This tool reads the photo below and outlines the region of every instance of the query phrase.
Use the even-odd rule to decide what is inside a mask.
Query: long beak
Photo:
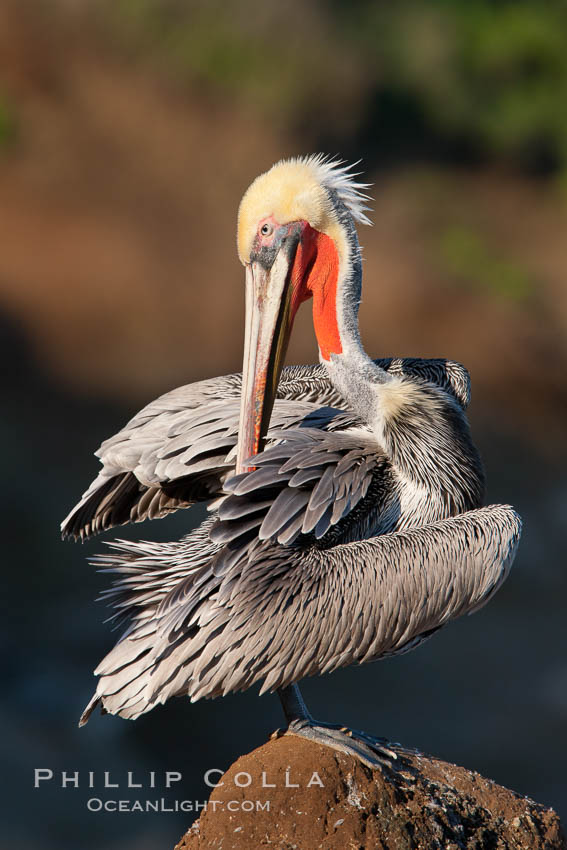
[[[291,269],[299,240],[299,233],[292,233],[278,251],[269,269],[257,260],[246,267],[246,319],[239,435],[237,447],[236,474],[254,468],[245,462],[253,455],[261,451],[263,439],[267,433],[269,422],[293,323],[291,275]]]

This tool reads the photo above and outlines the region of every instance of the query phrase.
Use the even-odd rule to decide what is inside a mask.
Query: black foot
[[[386,740],[375,738],[363,732],[349,729],[339,724],[324,723],[313,720],[302,719],[292,721],[287,729],[283,734],[300,736],[332,748],[340,752],[353,756],[371,768],[392,767],[392,762],[398,759],[396,752],[390,749]]]

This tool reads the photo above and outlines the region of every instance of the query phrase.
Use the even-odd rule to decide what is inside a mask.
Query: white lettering
[[[225,784],[223,782],[219,782],[215,784],[214,782],[210,781],[211,774],[216,773],[222,776],[224,771],[217,769],[209,769],[204,776],[204,780],[208,787],[213,787],[213,788],[221,786]]]
[[[79,787],[79,773],[80,772],[76,771],[68,775],[66,771],[62,771],[62,778],[61,787],[66,788],[68,784],[70,784],[77,788]]]
[[[50,769],[34,769],[34,788],[39,788],[39,781],[51,780],[53,777],[53,771]]]
[[[289,768],[288,768],[285,775],[286,779],[285,786],[287,788],[293,788],[291,787],[298,788],[299,784],[294,783],[290,783],[289,778],[290,780],[289,772]]]
[[[268,783],[267,781],[266,772],[262,772],[262,787],[265,788],[275,788],[277,784]]]
[[[324,788],[324,784],[320,778],[317,772],[314,772],[311,777],[307,785],[307,787],[311,787],[313,785],[317,785]]]
[[[172,782],[179,782],[182,778],[182,773],[175,771],[166,771],[166,788],[170,788]]]
[[[251,784],[252,780],[251,775],[245,772],[240,772],[235,775],[234,780],[235,785],[239,787],[247,787]],[[239,781],[239,777],[245,777],[244,781]]]
[[[116,783],[111,783],[110,780],[110,772],[105,770],[104,775],[105,778],[104,783],[104,787],[107,788],[118,788],[120,784]]]
[[[141,783],[134,783],[132,778],[133,776],[133,772],[129,771],[128,772],[128,788],[141,788],[143,787]]]

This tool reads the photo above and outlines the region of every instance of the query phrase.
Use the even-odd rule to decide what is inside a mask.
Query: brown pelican
[[[246,271],[246,323],[243,374],[203,381],[172,391],[148,405],[99,450],[103,470],[62,525],[64,535],[82,538],[122,523],[158,517],[199,500],[214,500],[211,517],[179,541],[167,544],[118,542],[98,562],[118,576],[106,596],[127,629],[96,670],[97,690],[80,720],[84,724],[97,704],[105,711],[133,719],[174,695],[214,698],[261,682],[261,692],[278,690],[290,732],[312,738],[376,764],[393,754],[378,739],[312,720],[296,684],[304,677],[410,650],[448,622],[485,604],[506,577],[517,547],[521,520],[510,506],[482,506],[484,481],[481,462],[471,439],[465,413],[469,398],[469,377],[463,366],[447,360],[370,359],[361,346],[357,318],[363,272],[355,222],[367,223],[364,189],[343,165],[318,156],[281,162],[255,180],[240,203],[237,247]],[[281,369],[297,307],[310,296],[313,300],[313,320],[320,353],[320,366]]]

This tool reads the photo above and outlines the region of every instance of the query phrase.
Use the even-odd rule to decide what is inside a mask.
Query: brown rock
[[[238,759],[224,775],[212,794],[206,811],[181,840],[174,850],[208,849],[239,850],[272,846],[281,850],[364,850],[507,850],[567,850],[567,843],[556,812],[517,794],[469,770],[395,746],[399,761],[394,769],[372,771],[350,757],[297,737],[283,736]]]

